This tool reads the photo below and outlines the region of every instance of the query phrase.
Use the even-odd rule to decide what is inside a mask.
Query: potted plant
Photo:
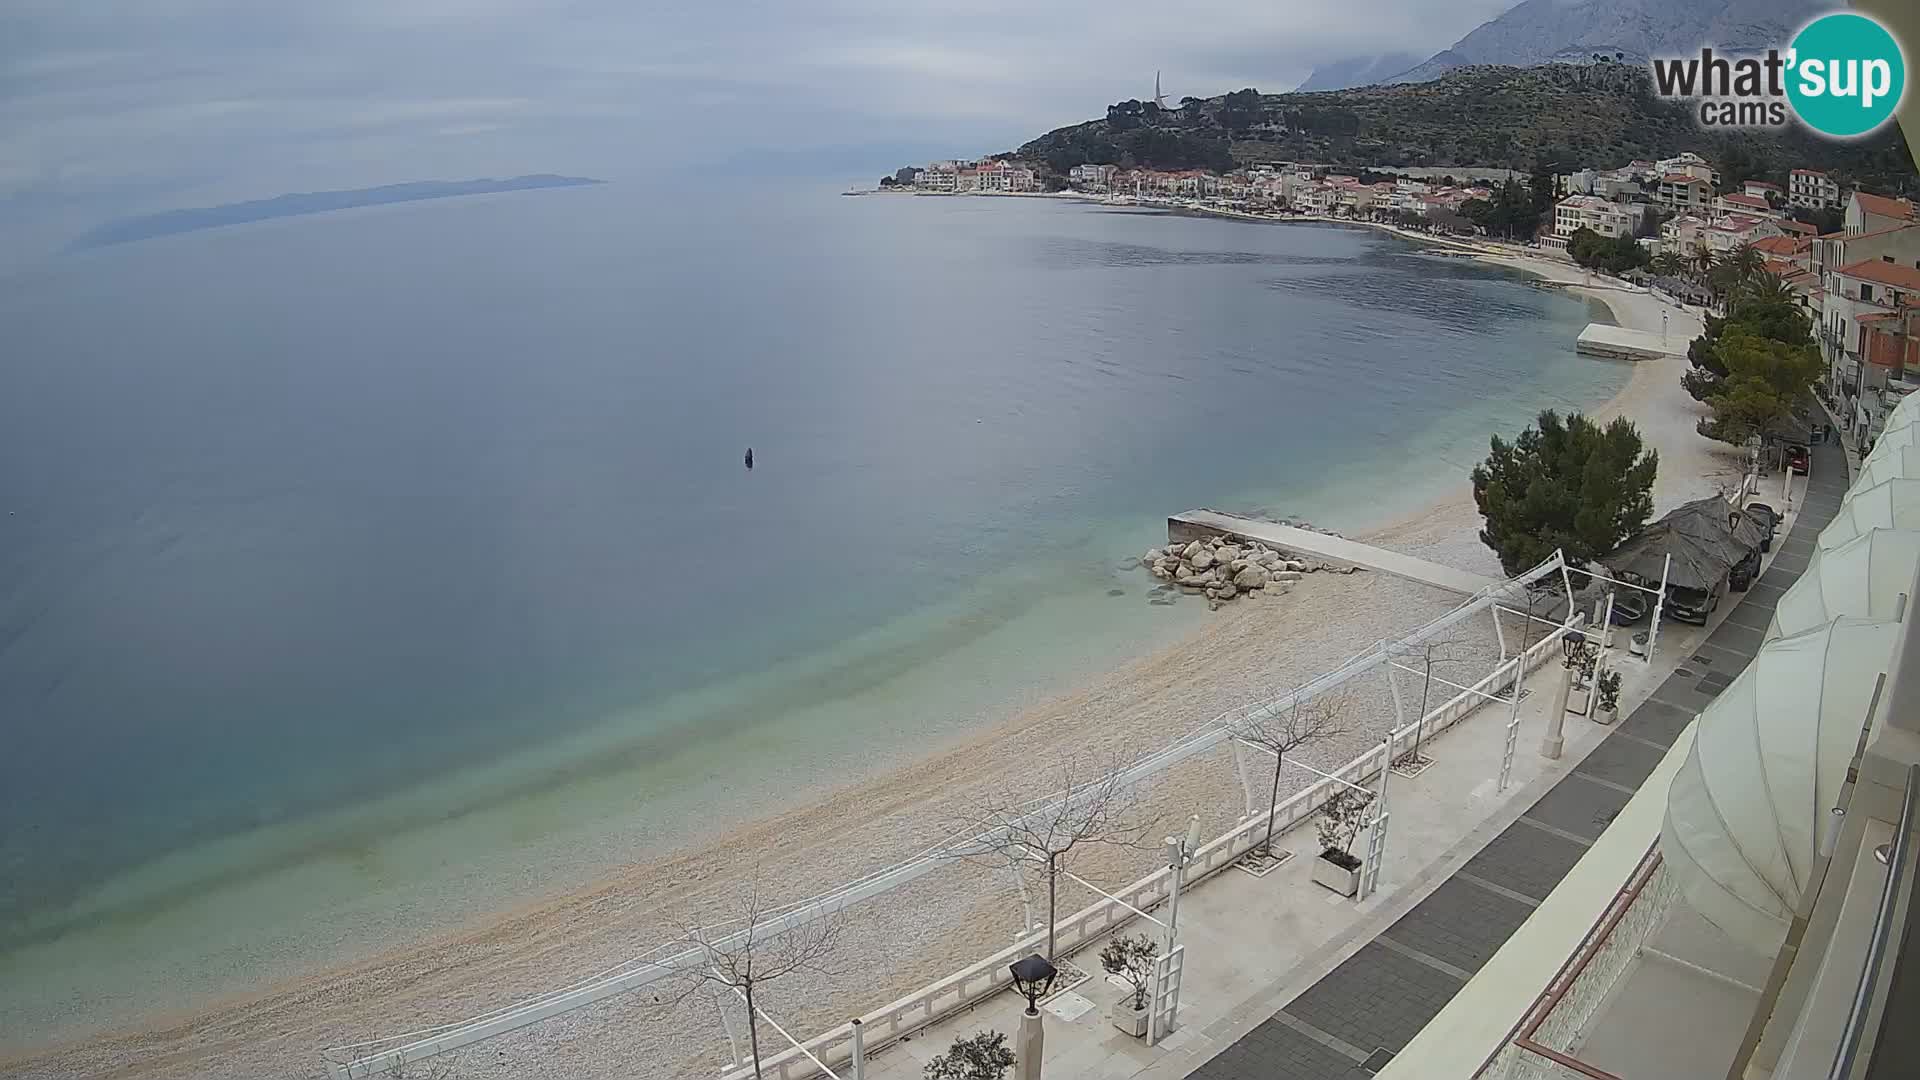
[[[1598,649],[1594,646],[1584,646],[1563,662],[1572,671],[1568,707],[1568,711],[1580,715],[1588,715],[1593,701],[1594,677],[1598,656]]]
[[[1349,898],[1357,893],[1362,862],[1350,850],[1366,820],[1366,810],[1372,800],[1372,793],[1353,788],[1343,788],[1333,794],[1322,807],[1316,827],[1323,851],[1314,862],[1312,880]]]
[[[924,1068],[925,1080],[1000,1080],[1015,1062],[1015,1054],[1006,1045],[1006,1034],[996,1031],[982,1031],[970,1036],[956,1038],[946,1053],[934,1057]]]
[[[1596,684],[1597,690],[1597,703],[1593,716],[1596,722],[1602,724],[1611,724],[1616,719],[1622,678],[1618,671],[1605,671],[1598,676]]]
[[[1113,937],[1099,953],[1102,967],[1108,974],[1123,978],[1131,988],[1127,994],[1114,1002],[1110,1016],[1115,1027],[1135,1037],[1145,1037],[1148,1029],[1148,997],[1159,948],[1159,943],[1144,934],[1136,937]]]

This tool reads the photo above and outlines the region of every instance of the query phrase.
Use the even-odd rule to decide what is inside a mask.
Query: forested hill
[[[1457,69],[1432,82],[1368,87],[1317,93],[1263,94],[1251,88],[1207,99],[1186,98],[1180,107],[1163,110],[1137,100],[1111,105],[1105,118],[1055,130],[1020,147],[1019,157],[1044,161],[1057,172],[1082,163],[1218,169],[1267,161],[1300,161],[1352,166],[1461,166],[1530,170],[1538,165],[1616,167],[1635,159],[1658,159],[1691,149],[1716,162],[1729,183],[1744,175],[1777,175],[1792,167],[1829,168],[1884,192],[1914,189],[1915,174],[1895,124],[1873,138],[1853,143],[1826,142],[1793,125],[1780,131],[1717,132],[1699,127],[1689,107],[1654,97],[1647,72],[1636,65],[1589,63],[1528,67],[1480,66]]]

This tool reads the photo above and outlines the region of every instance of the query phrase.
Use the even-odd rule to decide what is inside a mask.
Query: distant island
[[[72,250],[110,245],[205,229],[375,205],[524,190],[602,184],[603,180],[547,174],[534,174],[505,179],[486,178],[461,181],[420,181],[357,189],[292,194],[213,207],[174,210],[116,220],[89,231],[73,242]]]

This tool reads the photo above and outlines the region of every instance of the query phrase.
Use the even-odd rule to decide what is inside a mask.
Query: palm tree
[[[1764,270],[1765,258],[1751,243],[1742,243],[1733,250],[1725,261],[1735,282],[1744,282]]]
[[[1743,284],[1741,291],[1742,297],[1760,304],[1794,304],[1797,298],[1796,293],[1781,277],[1763,269]]]
[[[1716,264],[1717,260],[1711,249],[1703,240],[1699,240],[1690,255],[1690,261],[1699,277],[1704,279]]]
[[[1670,251],[1663,251],[1652,259],[1651,266],[1655,273],[1664,277],[1676,276],[1683,272],[1687,264],[1686,260],[1676,252]]]

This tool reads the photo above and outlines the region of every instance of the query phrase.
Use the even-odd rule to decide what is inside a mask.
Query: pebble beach
[[[1404,634],[1457,605],[1454,593],[1374,574],[1306,573],[1244,592],[1191,629],[1173,629],[1147,653],[896,768],[850,773],[844,785],[721,833],[716,839],[648,859],[591,885],[495,916],[440,938],[132,1030],[0,1059],[0,1073],[10,1077],[309,1077],[321,1075],[319,1048],[462,1019],[589,974],[738,911],[745,881],[768,903],[790,903],[899,861],[965,828],[1013,776],[1046,776],[1071,762],[1126,760],[1164,745],[1234,707],[1284,692],[1378,642]],[[1007,945],[1021,928],[1019,893],[1004,870],[958,861],[854,910],[827,972],[799,976],[772,989],[762,1005],[802,1038],[945,975]],[[452,1065],[456,1077],[712,1076],[726,1061],[726,1041],[710,995],[646,992],[613,999],[468,1048]],[[1655,512],[1738,483],[1738,457],[1695,434],[1697,407],[1678,387],[1683,356],[1636,365],[1625,387],[1594,415],[1631,418],[1661,457]],[[1218,835],[1246,812],[1232,754],[1218,749],[1165,772],[1148,786],[1136,811],[1148,836],[1198,813],[1207,836]],[[1477,573],[1498,574],[1498,563],[1478,539],[1479,518],[1464,476],[1457,491],[1359,538]],[[1589,284],[1579,269],[1545,259],[1483,254],[1486,261],[1532,274],[1606,303],[1620,325],[1691,339],[1700,319],[1643,293]],[[1385,683],[1375,680],[1344,699],[1348,730],[1304,753],[1320,769],[1339,765],[1377,743],[1394,717]],[[1074,872],[1109,889],[1131,881],[1157,863],[1154,851],[1103,846],[1075,860]],[[1463,682],[1486,672],[1498,654],[1492,627],[1477,620],[1435,674]],[[1063,914],[1089,903],[1093,894],[1071,885],[1059,897]],[[1282,798],[1306,782],[1298,774],[1282,783]],[[1141,586],[1159,585],[1142,566]]]

